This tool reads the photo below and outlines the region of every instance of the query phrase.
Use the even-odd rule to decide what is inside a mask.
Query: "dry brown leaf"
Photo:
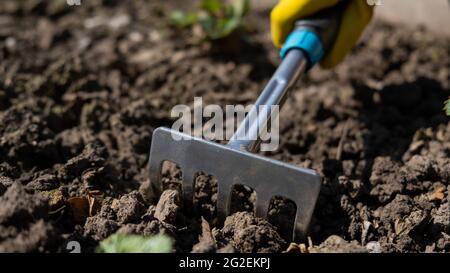
[[[313,247],[313,243],[311,237],[308,237],[308,240],[309,248],[304,243],[298,244],[291,242],[287,249],[283,252],[286,253],[309,253],[309,249]]]
[[[300,253],[309,253],[308,249],[305,244],[301,244],[299,245],[300,251]]]
[[[88,198],[85,196],[81,197],[72,197],[67,200],[67,202],[72,212],[73,217],[75,222],[80,223],[84,223],[89,214],[90,207]]]
[[[300,253],[301,251],[300,247],[298,247],[300,246],[294,243],[290,243],[290,244],[285,252],[288,253]]]
[[[89,205],[89,216],[93,216],[100,210],[101,206],[99,199],[95,196],[91,195],[88,195],[87,197]]]
[[[101,208],[101,205],[103,197],[101,191],[97,190],[90,190],[87,196],[87,197],[89,204],[89,216],[93,216],[99,212]]]

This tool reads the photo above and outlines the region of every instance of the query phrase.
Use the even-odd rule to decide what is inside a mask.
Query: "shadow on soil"
[[[353,87],[355,92],[354,99],[359,102],[361,106],[358,110],[358,123],[367,130],[364,136],[363,147],[359,160],[366,160],[362,176],[354,178],[362,180],[364,193],[359,197],[361,202],[375,209],[382,205],[369,194],[372,188],[369,179],[372,172],[374,159],[379,156],[386,156],[395,161],[402,161],[410,146],[414,142],[419,130],[427,128],[435,129],[439,126],[448,124],[448,120],[443,110],[443,102],[449,97],[450,91],[442,86],[437,80],[421,77],[414,81],[406,83],[386,85],[380,90],[376,90],[367,86],[354,83]],[[311,230],[314,239],[324,240],[331,234],[346,234],[352,220],[350,215],[341,209],[342,186],[338,178],[344,173],[343,160],[349,159],[354,160],[351,156],[344,153],[340,161],[327,159],[324,163],[324,175],[329,178],[329,182],[322,187],[315,214],[316,226],[320,226],[320,230]]]

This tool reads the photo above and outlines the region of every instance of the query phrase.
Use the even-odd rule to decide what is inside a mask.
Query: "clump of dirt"
[[[195,193],[194,196],[194,205],[196,209],[198,214],[210,221],[213,221],[217,216],[217,210],[216,206],[217,198],[217,180],[213,176],[200,173],[196,178],[194,184]]]
[[[308,251],[310,253],[325,253],[329,252],[338,253],[366,253],[369,251],[365,247],[361,246],[357,241],[347,242],[343,238],[333,235],[328,238],[322,243],[320,245],[309,248]]]
[[[277,228],[277,232],[286,240],[291,240],[293,233],[295,223],[294,223],[296,215],[297,207],[294,202],[284,198],[276,197],[272,199],[268,209],[267,218],[268,216],[268,221],[272,224]]]
[[[175,239],[175,250],[181,252],[282,252],[288,247],[295,205],[276,195],[269,209],[268,221],[252,216],[256,192],[240,184],[233,188],[231,214],[223,224],[216,221],[217,179],[205,172],[196,177],[194,209],[188,208],[181,202],[183,170],[176,167],[176,162],[162,166],[162,182],[165,190],[161,199],[153,192],[146,167],[153,129],[172,125],[171,108],[179,104],[192,105],[194,96],[202,96],[204,104],[252,104],[278,64],[279,58],[267,34],[269,10],[249,15],[258,30],[252,37],[254,45],[243,54],[213,52],[184,42],[165,23],[166,15],[180,3],[138,0],[130,2],[95,0],[85,2],[80,6],[56,5],[51,1],[6,1],[0,7],[0,161],[0,251],[65,252],[69,241],[79,241],[83,252],[94,251],[101,240],[116,232],[148,235],[164,233]],[[340,67],[327,71],[313,68],[298,86],[293,88],[280,116],[280,150],[263,155],[292,164],[317,170],[322,178],[322,188],[312,221],[308,248],[337,252],[353,249],[371,252],[450,252],[449,194],[450,168],[450,124],[442,109],[442,104],[450,95],[450,40],[422,30],[374,22],[360,43]]]
[[[98,216],[94,216],[87,219],[85,224],[84,227],[84,236],[91,238],[96,241],[100,241],[104,239],[105,239],[116,231],[119,227],[118,223],[115,221],[104,218]]]
[[[7,226],[17,226],[21,229],[25,224],[33,222],[34,220],[46,218],[48,214],[48,204],[46,200],[38,194],[33,194],[27,193],[22,185],[18,183],[13,183],[0,198],[1,209],[0,210],[0,224]]]
[[[245,185],[237,184],[232,189],[230,193],[230,213],[232,213],[240,211],[246,211],[251,212],[255,211],[256,193],[253,189]]]
[[[272,225],[265,220],[254,217],[252,213],[248,212],[238,212],[226,218],[224,226],[221,230],[216,230],[214,235],[219,246],[225,246],[230,244],[239,252],[249,253],[253,252],[266,253],[280,252],[285,249],[286,243],[280,236]]]
[[[22,185],[18,183],[12,183],[0,198],[0,243],[0,252],[27,252],[44,251],[48,248],[54,247],[58,243],[55,237],[55,231],[52,225],[46,222],[48,215],[48,204],[46,199],[39,194],[28,193]]]
[[[146,212],[146,207],[140,195],[136,190],[130,193],[122,196],[115,205],[116,210],[117,219],[119,223],[130,223],[135,222],[140,219],[140,217]]]
[[[43,252],[50,248],[53,248],[59,242],[55,242],[55,231],[52,225],[48,223],[41,219],[30,225],[28,229],[18,232],[15,229],[2,227],[0,229],[0,238],[2,242],[0,246],[0,250],[2,253],[9,252]]]
[[[14,184],[14,180],[11,179],[11,178],[3,176],[1,176],[0,179],[0,196],[2,196],[10,186]]]
[[[201,233],[199,237],[199,242],[194,245],[192,249],[193,254],[194,253],[208,253],[216,251],[217,247],[217,245],[209,224],[204,218],[202,218],[201,229]]]
[[[154,216],[159,220],[171,224],[175,223],[176,218],[181,205],[180,196],[179,192],[175,190],[167,190],[162,193],[159,201],[156,206]]]

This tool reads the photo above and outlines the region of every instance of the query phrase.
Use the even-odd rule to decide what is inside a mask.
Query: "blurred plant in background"
[[[159,234],[154,236],[148,237],[137,235],[130,235],[114,234],[102,241],[96,251],[102,253],[168,253],[172,252],[173,247],[173,243],[172,239],[165,235]]]
[[[245,34],[248,30],[245,22],[245,18],[250,9],[250,0],[233,0],[230,2],[218,0],[199,0],[199,4],[196,10],[186,12],[178,10],[171,13],[170,16],[170,20],[172,24],[181,29],[192,28],[193,37],[198,41],[212,41],[221,40],[239,33],[240,38],[245,38]]]
[[[450,98],[444,103],[445,107],[444,105],[444,111],[446,112],[447,116],[450,116]]]

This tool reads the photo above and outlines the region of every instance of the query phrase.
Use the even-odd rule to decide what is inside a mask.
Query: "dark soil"
[[[179,4],[172,1],[128,1],[102,0],[82,1],[82,6],[68,6],[65,1],[23,1],[3,0],[0,9],[0,252],[65,252],[68,241],[79,241],[83,252],[94,251],[99,242],[113,233],[152,235],[161,232],[176,239],[175,251],[184,252],[281,252],[288,248],[286,224],[294,207],[281,200],[273,201],[269,214],[270,223],[252,215],[254,195],[250,189],[236,188],[234,215],[227,218],[224,225],[215,221],[216,180],[203,173],[196,180],[195,213],[183,209],[179,192],[181,172],[172,166],[163,168],[163,183],[166,189],[158,203],[154,203],[146,167],[152,132],[159,126],[171,126],[170,109],[177,104],[192,105],[194,96],[202,96],[205,104],[251,104],[280,62],[268,36],[268,10],[251,14],[250,20],[257,28],[252,45],[240,46],[238,52],[210,50],[207,45],[192,45],[167,25],[166,14]],[[450,122],[441,109],[450,92],[450,40],[433,35],[421,29],[410,29],[375,21],[363,40],[342,65],[331,71],[313,70],[292,92],[281,114],[281,146],[278,152],[264,155],[286,162],[318,170],[324,179],[308,239],[307,248],[292,244],[289,248],[313,252],[330,251],[353,252],[450,252]],[[281,217],[274,217],[280,210],[285,212]]]

